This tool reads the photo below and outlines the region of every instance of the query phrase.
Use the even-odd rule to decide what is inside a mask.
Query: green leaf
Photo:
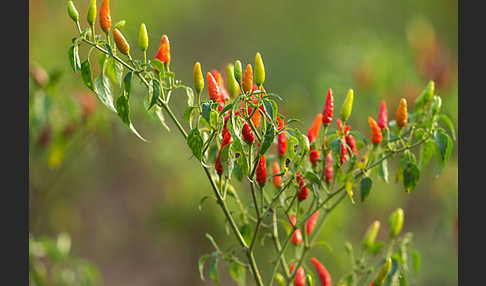
[[[326,248],[331,252],[333,251],[332,247],[326,242],[322,240],[320,240],[316,242],[315,241],[314,246],[322,246]]]
[[[129,116],[129,107],[128,98],[122,95],[116,101],[116,109],[117,113],[125,125],[141,140],[146,142],[146,138],[145,140],[137,131],[131,122]]]
[[[194,156],[199,160],[203,159],[202,158],[203,139],[202,138],[198,129],[194,127],[190,132],[187,137],[187,143],[191,150]]]
[[[218,271],[218,260],[219,260],[217,256],[213,255],[213,259],[210,261],[209,268],[209,275],[212,280],[218,285],[220,285]]]
[[[263,103],[265,111],[274,122],[276,120],[276,116],[278,112],[276,103],[272,100],[269,100],[263,99]]]
[[[368,144],[365,138],[361,133],[356,130],[353,130],[349,132],[354,137],[360,140],[366,145]]]
[[[372,180],[370,177],[366,177],[361,180],[361,201],[364,202],[368,196],[371,190],[372,186]]]
[[[148,107],[148,110],[150,110],[157,102],[160,96],[160,83],[157,79],[153,79],[151,82],[151,84],[152,88],[149,88],[149,93],[150,103]]]
[[[128,99],[130,98],[131,86],[131,82],[133,74],[132,70],[131,72],[130,70],[125,76],[123,82],[124,86],[124,90],[126,95]]]
[[[406,192],[410,193],[415,187],[419,179],[420,173],[420,171],[417,166],[415,162],[411,161],[409,161],[405,166],[404,170],[403,171],[403,184],[405,188]]]
[[[248,173],[248,163],[245,152],[244,153],[243,145],[239,137],[232,136],[233,140],[232,149],[235,154],[236,159],[238,167],[239,167],[242,173],[245,177]],[[231,121],[228,121],[228,124],[231,124]],[[228,130],[230,130],[229,126],[228,125]]]
[[[227,105],[219,112],[219,116],[223,116],[223,114],[227,112],[227,111],[233,107],[233,104],[232,103]]]
[[[207,259],[211,257],[211,255],[207,254],[203,254],[198,260],[198,267],[200,275],[201,280],[205,281],[204,274],[204,265]]]
[[[89,59],[86,59],[81,65],[81,73],[84,84],[91,90],[94,91],[93,81],[92,76],[90,64]]]
[[[219,121],[218,112],[214,110],[211,110],[210,114],[209,119],[210,126],[216,129]]]
[[[320,186],[321,185],[321,181],[317,175],[311,171],[310,170],[305,172],[304,177],[305,178],[313,183],[314,183]]]
[[[339,158],[340,154],[341,144],[342,144],[341,139],[337,138],[333,138],[331,142],[331,149],[334,158]]]
[[[161,61],[157,59],[154,59],[150,61],[150,63],[153,67],[155,70],[162,71],[164,70],[163,65]]]
[[[423,169],[427,164],[429,162],[435,151],[435,145],[434,141],[426,141],[421,147],[419,155],[419,160],[418,165],[420,169]]]
[[[246,241],[247,245],[251,245],[250,244],[252,240],[253,235],[253,231],[251,225],[248,223],[244,224],[240,227],[240,232],[245,241]]]
[[[412,262],[415,276],[418,275],[419,269],[420,269],[421,259],[420,253],[417,250],[413,249],[412,252]]]
[[[123,74],[123,65],[117,61],[112,57],[109,57],[106,64],[106,74],[115,85],[121,86]]]
[[[185,121],[189,126],[192,130],[192,124],[194,117],[197,114],[193,111],[197,111],[197,106],[188,106],[185,111],[184,114],[184,119]]]
[[[389,175],[388,170],[388,166],[387,159],[385,159],[379,164],[378,165],[376,168],[378,175],[384,182],[388,183],[389,179],[388,180]]]
[[[111,87],[109,80],[106,76],[102,75],[100,75],[95,79],[94,84],[94,90],[101,102],[111,110],[115,112],[116,112],[113,102]]]
[[[439,164],[438,174],[440,174],[447,163],[451,155],[452,149],[452,141],[448,134],[447,134],[441,130],[440,130],[436,133],[435,137],[436,151],[436,156]]]
[[[259,154],[261,155],[265,154],[265,153],[272,144],[275,136],[275,134],[273,126],[269,125],[266,126],[266,131],[264,136],[263,141],[258,150]]]
[[[194,93],[192,89],[193,88],[187,87],[184,89],[186,90],[187,100],[187,105],[189,106],[193,106],[194,104]]]
[[[70,47],[68,51],[68,55],[71,66],[74,72],[75,72],[80,69],[80,61],[79,57],[78,46],[76,45],[74,45]]]
[[[286,135],[287,137],[287,144],[288,146],[286,154],[289,159],[292,160],[294,159],[296,154],[295,147],[296,146],[298,145],[298,139],[291,135],[287,133]]]
[[[289,128],[289,130],[293,131],[297,137],[298,141],[299,139],[299,143],[301,146],[301,150],[300,155],[303,156],[308,152],[310,148],[310,144],[308,139],[306,135],[305,137],[300,130],[296,128]]]
[[[148,111],[148,112],[151,117],[155,120],[159,122],[167,131],[170,131],[170,129],[166,123],[165,120],[162,110],[162,109],[160,106],[156,105],[155,107]],[[144,100],[144,105],[146,109],[148,109],[149,103],[150,98],[147,95]]]
[[[443,121],[446,126],[447,124],[447,128],[448,127],[452,135],[452,137],[454,141],[456,140],[455,129],[453,124],[451,120],[448,116],[444,114],[440,114],[439,119],[439,120]]]
[[[245,267],[235,262],[233,262],[230,267],[230,274],[234,281],[235,280],[238,284],[239,285],[245,285],[246,275],[245,277],[246,273]]]
[[[209,123],[210,121],[211,103],[212,102],[206,102],[202,103],[202,115],[205,120]]]

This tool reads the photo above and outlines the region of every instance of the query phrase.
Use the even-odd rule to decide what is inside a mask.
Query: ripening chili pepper
[[[347,159],[346,156],[347,150],[346,146],[346,142],[344,138],[342,139],[341,139],[340,156],[340,161],[341,165],[345,163]]]
[[[196,62],[194,66],[193,72],[193,76],[194,86],[197,94],[200,94],[204,88],[204,80],[202,72],[200,63],[198,62]]]
[[[226,101],[230,99],[229,93],[228,92],[224,86],[224,82],[221,73],[220,73],[216,70],[212,70],[211,72],[214,77],[216,80],[220,89],[220,97],[219,102],[224,105]]]
[[[341,109],[340,116],[343,122],[346,122],[350,115],[351,114],[354,97],[354,93],[352,89],[349,89],[347,93],[346,97]]]
[[[318,210],[307,220],[306,225],[306,232],[309,236],[312,233],[316,225],[320,210]]]
[[[293,234],[291,240],[291,242],[295,244],[299,244],[301,243],[303,239],[301,230],[300,229],[296,229]],[[295,226],[296,222],[296,218],[294,215],[290,215],[290,219],[292,224],[291,225],[292,227]]]
[[[274,162],[273,165],[273,182],[275,187],[279,189],[282,187],[281,182],[281,176],[276,176],[276,175],[281,173],[281,171],[278,162]]]
[[[333,178],[333,167],[332,160],[333,160],[331,151],[329,151],[326,157],[325,166],[325,178],[327,182],[330,182]]]
[[[225,116],[224,118],[224,122],[222,132],[222,137],[225,138],[226,134],[229,133],[227,126],[227,122],[229,121],[230,116],[230,112],[228,111]],[[231,135],[230,136],[231,138]]]
[[[380,226],[380,222],[376,220],[369,226],[365,235],[363,239],[363,245],[369,249],[371,249],[373,246],[377,235],[379,231]]]
[[[111,16],[111,14],[109,4],[110,4],[109,0],[104,0],[101,5],[100,10],[99,17],[100,25],[102,29],[105,33],[108,33],[112,23]]]
[[[320,160],[320,155],[318,150],[315,150],[314,146],[312,145],[311,144],[309,154],[309,158],[312,164],[315,165],[317,164],[318,160],[319,158]]]
[[[79,14],[73,2],[72,1],[68,1],[68,13],[70,17],[74,22],[78,22],[79,18]]]
[[[301,172],[297,172],[296,175],[296,179],[299,185],[299,191],[297,195],[297,199],[300,201],[302,201],[306,199],[308,195],[308,192],[307,187],[303,178],[300,173]]]
[[[341,120],[339,119],[337,119],[336,123],[338,127],[338,131],[341,133],[343,128],[343,124]]]
[[[388,117],[386,103],[384,100],[381,103],[378,118],[377,124],[381,129],[385,129],[387,127],[388,123]]]
[[[350,126],[349,125],[345,125],[347,126],[344,126],[343,136],[344,134],[344,136],[348,136],[350,130]]]
[[[257,86],[261,86],[263,83],[265,79],[265,73],[264,66],[261,55],[259,52],[257,52],[255,58],[255,82]]]
[[[148,47],[149,44],[148,39],[148,35],[146,27],[144,23],[143,22],[140,26],[139,33],[138,42],[140,47],[142,51],[146,51]],[[202,75],[201,76],[202,78]]]
[[[397,125],[401,128],[405,126],[406,126],[408,118],[407,107],[407,102],[405,98],[402,98],[400,101],[399,107],[397,111],[396,118]]]
[[[373,285],[376,286],[381,286],[387,277],[390,271],[392,263],[391,259],[388,257],[386,260],[385,264],[383,266],[380,270],[373,282]]]
[[[261,121],[262,115],[260,110],[262,109],[258,108],[253,114],[253,107],[249,106],[248,105],[248,109],[247,109],[249,117],[252,113],[251,120],[255,127],[258,127]],[[258,104],[258,100],[257,98],[253,96],[252,102],[255,106],[256,105]]]
[[[435,85],[434,81],[429,81],[429,82],[426,87],[416,99],[414,103],[415,107],[418,108],[424,105],[430,101],[432,100],[434,93],[435,89]]]
[[[88,8],[87,17],[87,21],[91,26],[94,25],[94,24],[96,20],[97,9],[96,4],[96,0],[91,0],[91,1]],[[93,32],[94,34],[94,31]]]
[[[159,60],[164,64],[169,65],[171,60],[170,49],[170,45],[168,37],[164,34],[161,39],[161,43],[160,44],[159,49],[155,57],[155,58]]]
[[[240,94],[239,86],[238,83],[235,78],[234,73],[234,67],[232,64],[228,64],[227,67],[227,78],[226,83],[228,91],[230,94],[230,95],[234,97]]]
[[[325,126],[329,125],[332,121],[332,119],[334,108],[333,99],[332,90],[333,89],[329,88],[327,94],[325,105],[323,109],[322,116],[322,122]]]
[[[253,73],[252,66],[249,64],[248,64],[243,75],[242,82],[242,86],[243,90],[245,93],[249,93],[252,91],[253,85]]]
[[[368,119],[369,124],[371,129],[371,139],[372,143],[376,145],[380,143],[382,140],[382,135],[380,127],[378,125],[372,117],[370,116]]]
[[[390,215],[389,222],[389,227],[390,237],[393,238],[397,236],[401,231],[403,224],[404,218],[404,214],[403,209],[399,208],[398,208]]]
[[[213,75],[209,72],[207,72],[208,92],[210,99],[217,102],[220,100],[220,90],[219,86],[216,81],[216,80]]]
[[[246,122],[245,122],[242,128],[242,136],[245,142],[250,145],[251,144],[254,142],[255,138],[253,131],[251,129],[250,125]]]
[[[113,29],[113,35],[115,43],[118,49],[122,54],[127,55],[129,54],[130,48],[130,47],[127,41],[121,32],[117,29]]]
[[[265,157],[266,156],[262,155],[259,160],[256,171],[256,180],[260,186],[261,187],[263,187],[265,185],[267,176],[266,163]]]
[[[322,119],[323,115],[320,113],[318,114],[317,114],[311,126],[308,130],[307,135],[308,138],[310,143],[314,142],[317,138],[319,134],[320,128],[322,123]]]
[[[356,143],[354,137],[350,134],[349,134],[345,136],[346,143],[350,148],[352,152],[356,155],[358,155],[358,151],[356,145]],[[349,151],[350,152],[348,148],[348,155],[349,153],[350,155]]]
[[[223,167],[221,163],[221,157],[220,159],[222,148],[229,144],[231,140],[231,136],[229,132],[226,132],[224,135],[220,148],[217,155],[215,164],[215,168],[218,174],[221,175],[223,172]]]
[[[332,284],[331,276],[330,275],[326,268],[314,257],[313,258],[312,256],[311,261],[315,268],[322,286],[331,286]]]

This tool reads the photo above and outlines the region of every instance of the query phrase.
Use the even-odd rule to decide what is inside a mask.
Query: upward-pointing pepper
[[[354,93],[352,89],[349,89],[347,93],[347,95],[343,104],[341,110],[340,116],[343,122],[346,122],[350,115],[351,114],[354,97]]]
[[[329,88],[327,94],[327,96],[324,108],[323,107],[322,118],[322,122],[325,126],[329,125],[332,121],[333,112],[334,108],[333,101],[332,89]]]
[[[242,82],[242,87],[245,93],[249,93],[252,91],[253,85],[253,72],[252,68],[250,64],[248,64],[243,75]]]
[[[159,60],[164,64],[165,64],[169,65],[171,60],[170,49],[170,44],[167,35],[163,35],[161,39],[161,43],[160,44],[159,49],[155,57],[155,58]]]
[[[255,58],[255,82],[258,87],[260,87],[263,83],[265,79],[265,73],[264,66],[260,53],[257,52]]]
[[[130,48],[130,47],[127,41],[123,35],[117,28],[113,29],[113,35],[115,43],[118,49],[122,54],[127,55],[129,54]]]
[[[402,98],[399,105],[396,116],[396,121],[398,126],[401,128],[405,126],[406,126],[408,118],[407,107],[407,102],[405,98]]]
[[[108,33],[112,23],[111,16],[111,14],[109,4],[110,4],[109,0],[105,0],[101,3],[99,18],[100,16],[99,22],[100,20],[100,25],[102,29],[105,33]]]

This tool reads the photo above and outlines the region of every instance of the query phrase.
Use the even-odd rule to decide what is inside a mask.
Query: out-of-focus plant
[[[356,192],[360,192],[360,201],[364,203],[372,188],[374,174],[387,183],[389,177],[388,164],[397,159],[399,167],[397,177],[406,192],[411,193],[432,156],[436,155],[440,173],[449,159],[453,145],[449,132],[454,137],[454,130],[447,116],[440,113],[441,99],[436,95],[434,82],[430,81],[414,103],[409,105],[405,99],[401,99],[400,105],[390,109],[396,111],[388,122],[387,108],[382,108],[377,122],[371,117],[367,118],[371,129],[371,143],[359,132],[346,125],[352,112],[355,100],[359,100],[352,89],[348,90],[339,112],[334,110],[332,89],[329,89],[323,111],[315,116],[315,120],[306,135],[296,126],[298,120],[287,118],[279,112],[277,101],[284,101],[279,95],[267,91],[264,87],[266,76],[261,53],[256,54],[254,66],[247,64],[244,72],[240,60],[227,67],[226,85],[222,75],[217,69],[203,74],[201,64],[195,63],[193,74],[195,93],[192,88],[183,84],[170,69],[171,49],[168,37],[163,34],[156,57],[148,62],[145,54],[148,44],[147,27],[140,28],[139,47],[144,53],[143,59],[134,59],[130,52],[132,48],[122,32],[122,27],[111,27],[111,17],[104,1],[100,23],[105,35],[95,34],[96,2],[92,1],[87,14],[88,26],[83,29],[70,1],[67,9],[78,30],[67,53],[74,72],[80,72],[83,82],[107,108],[117,114],[125,125],[140,139],[146,141],[135,128],[130,120],[130,104],[132,81],[139,80],[148,90],[144,103],[148,113],[168,130],[165,118],[167,114],[185,140],[194,158],[198,160],[214,192],[201,200],[214,199],[220,207],[227,222],[228,232],[234,233],[237,243],[228,249],[222,249],[212,235],[205,235],[216,250],[199,258],[199,271],[204,280],[204,265],[209,262],[209,277],[219,285],[218,265],[222,260],[230,263],[230,276],[242,286],[246,282],[246,270],[250,272],[257,285],[273,285],[274,281],[282,285],[302,285],[316,281],[307,267],[307,257],[314,247],[324,243],[315,240],[329,214],[347,198],[356,205]],[[269,239],[275,249],[271,272],[262,274],[256,259],[257,244],[262,244]],[[185,125],[175,115],[170,104],[176,90],[183,90],[188,99],[184,116]],[[377,285],[384,284],[393,266],[391,250],[373,282]],[[374,243],[380,224],[375,222],[366,235],[364,246],[376,250],[381,243]],[[403,223],[403,211],[398,211],[390,220],[392,230],[390,248]],[[268,183],[267,163],[278,163],[271,177],[278,177],[273,186]],[[319,265],[311,260],[325,286],[330,279]],[[250,192],[233,187],[234,180],[248,182]],[[94,70],[91,63],[95,54],[101,70],[93,80]],[[88,45],[89,51],[82,61],[79,53],[79,45]],[[209,99],[201,98],[206,83]],[[278,154],[272,154],[274,140],[278,145]],[[250,197],[251,204],[243,203],[241,196]],[[339,116],[334,127],[332,122],[335,115]],[[414,151],[419,147],[418,158]],[[284,238],[279,236],[283,228]]]
[[[68,285],[85,286],[96,285],[100,280],[100,275],[96,267],[87,260],[71,255],[71,237],[66,233],[60,233],[55,240],[46,237],[34,238],[32,235],[29,239],[29,285],[34,286],[42,286],[46,285],[61,286]]]

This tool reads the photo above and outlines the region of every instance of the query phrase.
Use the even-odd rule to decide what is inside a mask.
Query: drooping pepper
[[[333,99],[332,90],[333,89],[329,88],[327,94],[325,105],[323,109],[322,116],[322,122],[325,126],[329,125],[332,121],[332,119],[334,108]]]
[[[297,244],[301,243],[303,239],[302,233],[300,229],[296,229],[293,234],[291,240],[292,243]],[[292,223],[291,225],[292,227],[295,226],[296,222],[296,218],[294,215],[290,215],[290,219]]]
[[[264,186],[266,182],[267,174],[266,164],[265,155],[262,155],[259,160],[256,171],[256,180],[260,186],[261,187],[263,187]]]
[[[242,82],[242,86],[243,90],[245,93],[249,93],[252,91],[253,85],[253,73],[252,66],[249,64],[248,64],[243,75]]]
[[[331,151],[329,151],[326,157],[325,166],[325,180],[328,182],[332,181],[333,177],[333,167],[332,160],[333,160]]]
[[[347,159],[346,155],[347,151],[346,145],[346,141],[343,137],[341,140],[340,153],[340,161],[341,165],[345,163]]]
[[[396,121],[397,125],[401,128],[405,126],[406,126],[408,118],[407,107],[407,102],[405,98],[402,98],[399,105],[396,116]]]
[[[350,115],[352,110],[352,107],[354,99],[354,93],[352,89],[349,89],[347,93],[346,97],[341,109],[340,116],[343,122],[346,122]]]
[[[302,201],[306,199],[308,195],[308,190],[304,180],[299,171],[296,174],[296,178],[297,182],[299,185],[299,191],[297,194],[297,199],[300,201]]]
[[[310,143],[314,142],[317,138],[319,134],[320,129],[322,122],[323,115],[320,113],[318,114],[317,114],[311,126],[308,130],[307,135],[308,138]]]
[[[350,148],[352,152],[356,155],[358,155],[358,152],[355,139],[354,138],[351,134],[349,134],[345,136],[346,143]],[[349,148],[348,150],[348,154],[350,154]]]
[[[387,127],[388,123],[388,117],[386,103],[384,100],[381,103],[378,118],[377,124],[381,129],[385,129]]]
[[[109,8],[110,1],[108,0],[104,0],[101,5],[100,10],[99,17],[100,25],[102,29],[105,33],[108,33],[112,23],[111,17],[110,6]]]
[[[113,29],[113,34],[114,40],[116,44],[117,48],[122,54],[127,55],[129,54],[130,48],[130,47],[127,41],[121,32],[117,29]]]
[[[253,132],[251,129],[250,125],[246,122],[245,122],[242,128],[242,136],[245,142],[250,145],[251,144],[255,141],[255,137]]]
[[[282,187],[281,182],[281,176],[276,176],[276,175],[281,173],[281,171],[278,162],[274,162],[273,165],[273,182],[275,187],[279,189]]]
[[[194,86],[197,94],[200,94],[204,88],[204,80],[202,72],[200,63],[198,62],[196,62],[194,66],[193,72],[193,76]]]
[[[215,168],[218,174],[220,175],[222,174],[224,170],[221,161],[221,152],[223,148],[224,147],[229,144],[230,144],[231,138],[231,136],[229,132],[226,132],[223,137],[223,139],[219,150],[217,155],[215,164]]]
[[[144,23],[143,22],[140,26],[139,33],[138,41],[140,49],[144,52],[147,50],[149,44],[148,39],[148,35],[146,27]]]
[[[322,286],[331,286],[332,284],[331,276],[330,275],[326,268],[314,257],[313,258],[312,256],[311,261],[315,268]]]
[[[155,58],[159,60],[164,64],[169,65],[171,60],[170,49],[170,45],[168,37],[164,34],[161,39],[161,42],[157,53],[155,57]]]
[[[316,165],[317,164],[320,157],[319,151],[315,149],[313,145],[310,146],[309,156],[309,160],[310,160],[312,165]]]
[[[284,130],[282,133],[278,134],[278,152],[281,157],[284,156],[287,150],[287,138],[286,133]],[[282,118],[281,120],[280,116],[277,116],[278,126],[279,130],[284,128],[284,124]]]
[[[372,143],[376,145],[380,143],[382,140],[382,135],[380,127],[378,125],[374,119],[370,116],[368,119],[369,125],[371,129],[371,139]]]
[[[306,225],[306,232],[309,236],[312,233],[316,225],[320,210],[318,210],[307,220]]]
[[[208,92],[210,99],[214,101],[219,102],[220,98],[220,90],[219,85],[218,85],[216,80],[213,75],[209,72],[207,72]]]
[[[265,79],[265,72],[264,65],[262,59],[262,58],[259,52],[257,52],[255,58],[255,81],[256,85],[260,87],[263,83]]]
[[[294,286],[305,286],[306,284],[306,278],[304,269],[301,265],[296,271],[296,274],[294,280]],[[293,271],[295,267],[295,264],[291,264],[289,267],[290,272],[294,272]]]

